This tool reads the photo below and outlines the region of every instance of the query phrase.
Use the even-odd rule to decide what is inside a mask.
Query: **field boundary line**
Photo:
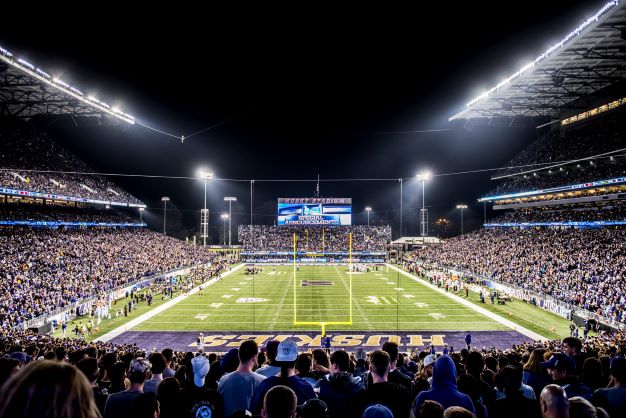
[[[386,265],[419,283],[450,298],[456,302],[469,308],[497,322],[534,340],[541,341],[547,341],[547,338],[499,315],[489,311],[466,300],[454,294],[447,292],[443,289],[437,287],[416,276],[390,264],[386,263]]]
[[[219,278],[213,278],[195,287],[185,294],[180,295],[150,311],[143,314],[101,336],[93,341],[98,341],[107,342],[116,337],[148,320],[184,300],[189,296],[198,292],[200,286],[207,287],[217,282]],[[227,277],[241,268],[246,264],[242,263],[221,275],[222,278]]]

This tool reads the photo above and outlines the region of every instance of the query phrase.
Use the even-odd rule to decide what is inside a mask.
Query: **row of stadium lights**
[[[229,212],[220,214],[220,217],[223,221],[223,244],[226,245],[226,222],[228,219],[228,246],[232,246],[232,203],[237,202],[237,198],[232,196],[227,196],[222,199],[229,204]],[[207,182],[214,178],[214,173],[205,169],[199,169],[197,172],[197,178],[204,181],[204,209],[202,209],[207,215],[208,220],[208,210],[206,200],[206,194]],[[422,183],[423,198],[422,199],[422,211],[425,211],[425,182],[432,178],[432,173],[428,171],[424,171],[417,174],[415,178]],[[167,195],[160,198],[164,205],[163,222],[163,234],[166,235],[166,220],[167,204],[171,199]],[[465,204],[459,204],[455,207],[461,211],[461,235],[464,231],[464,210],[469,207]],[[367,226],[370,227],[370,214],[373,210],[371,206],[367,206],[365,210],[367,214]],[[140,217],[140,221],[143,221],[143,213],[145,208],[139,207]],[[206,235],[203,231],[203,246],[206,246]],[[423,227],[421,231],[422,236],[426,236],[426,231]]]
[[[0,46],[0,55],[9,64],[19,68],[34,77],[45,83],[63,91],[68,94],[99,109],[100,110],[124,121],[130,124],[135,124],[135,118],[132,116],[99,100],[92,96],[86,96],[83,92],[60,79],[52,76],[48,73],[22,58],[17,58],[8,50]]]
[[[562,47],[571,39],[579,35],[581,31],[599,19],[600,16],[613,7],[618,5],[618,0],[614,0],[607,3],[595,14],[589,18],[575,29],[559,42],[554,44],[532,62],[529,63],[524,66],[518,71],[504,80],[494,87],[471,100],[466,105],[467,109],[474,104],[479,101],[486,98],[494,92],[510,83],[511,81],[520,76],[540,62],[548,58],[549,55],[556,50]]]

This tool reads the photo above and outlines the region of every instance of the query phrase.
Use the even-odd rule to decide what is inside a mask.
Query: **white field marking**
[[[420,302],[415,302],[415,306],[417,306],[419,308],[424,308],[429,306],[428,304]]]
[[[370,323],[368,318],[365,314],[365,313],[361,307],[356,297],[353,292],[353,296],[350,304],[354,304],[362,318],[367,325],[368,326],[368,330],[373,330],[373,328]],[[333,267],[340,278],[343,284],[347,291],[349,291],[349,288],[343,277],[338,269],[336,265]]]
[[[211,315],[209,314],[197,314],[194,318],[196,319],[203,320],[207,318],[207,317]],[[177,316],[179,316],[178,314]]]
[[[215,308],[219,308],[223,305],[225,304],[222,303],[213,303],[209,305],[210,307]],[[195,304],[198,305],[202,305],[200,304]],[[181,310],[183,310],[182,308]]]
[[[390,280],[389,279],[385,277],[383,277],[379,278],[384,281]]]
[[[430,316],[434,319],[438,320],[447,317],[440,313],[429,313],[429,317]]]
[[[381,303],[377,296],[368,296],[366,301],[372,303],[376,305],[380,305]]]
[[[379,273],[375,273],[376,276],[380,276],[383,274]]]
[[[411,294],[403,294],[403,297],[407,299],[411,299],[416,297],[415,296]]]
[[[391,300],[395,303],[396,303],[397,305],[398,301],[395,297],[391,297]]]
[[[387,299],[386,297],[381,297],[382,301],[386,304],[391,304]]]
[[[229,290],[234,291],[239,291],[242,289],[238,288],[232,288]]]
[[[143,314],[99,337],[95,341],[100,341],[107,342],[120,335],[124,332],[131,329],[155,316],[185,299],[189,296],[199,292],[199,286],[193,288],[186,294],[177,296],[177,297]],[[244,264],[240,264],[220,276],[223,278],[230,275],[244,266]],[[217,277],[200,284],[204,288],[217,282]]]
[[[407,324],[409,325],[416,324],[433,325],[432,319],[428,321],[372,321],[371,324]],[[465,328],[461,327],[445,329],[440,329],[440,324],[446,324],[459,325],[459,321],[441,321],[437,323],[437,332],[468,330]],[[151,321],[150,324],[183,324],[190,325],[190,321]],[[227,321],[220,319],[220,324],[250,324],[250,321]],[[477,321],[471,321],[467,322],[463,322],[463,325],[468,324],[476,324],[480,325],[491,324],[498,325],[491,321],[485,321],[481,322]],[[277,324],[285,324],[293,326],[293,321],[288,320],[284,321],[277,321]],[[294,331],[293,328],[289,328],[289,331],[284,331],[294,334],[298,334],[298,330]],[[432,331],[432,329],[424,328],[424,329],[416,332]],[[496,327],[492,330],[501,330],[501,327]],[[257,325],[267,323],[257,321]],[[224,333],[224,331],[215,331],[215,333]],[[183,328],[177,330],[184,331],[188,330]],[[355,322],[355,324],[360,324],[360,322]],[[197,325],[192,323],[191,325]],[[412,331],[415,328],[411,328]]]
[[[274,328],[276,323],[277,323],[278,318],[283,306],[288,293],[289,289],[291,286],[291,282],[285,286],[284,285],[285,289],[281,298],[278,306],[275,311],[272,321],[269,327],[270,330]],[[295,293],[295,288],[294,291]]]
[[[517,324],[511,321],[481,307],[477,306],[463,298],[445,291],[445,289],[441,289],[421,279],[416,276],[394,266],[386,263],[386,265],[396,271],[401,273],[406,276],[423,285],[430,288],[439,293],[445,295],[455,301],[489,318],[534,340],[543,341],[547,341],[547,339],[539,334]]]
[[[221,298],[229,299],[233,297],[233,295],[231,294],[225,294],[221,296],[223,297]]]
[[[398,291],[402,291],[405,289],[401,288],[394,288],[394,290]]]
[[[393,282],[387,282],[387,284],[391,285],[395,285],[395,283]]]

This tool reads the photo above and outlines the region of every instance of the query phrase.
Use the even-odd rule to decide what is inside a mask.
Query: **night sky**
[[[294,8],[220,10],[191,4],[177,9],[138,10],[108,3],[71,20],[66,10],[15,12],[16,19],[4,19],[0,31],[0,45],[75,86],[123,110],[147,124],[178,135],[186,135],[224,121],[229,122],[181,142],[138,126],[72,127],[64,120],[37,121],[58,141],[100,172],[192,177],[200,165],[212,169],[219,178],[245,181],[212,181],[209,185],[212,233],[221,235],[222,225],[216,215],[227,208],[222,196],[238,196],[239,204],[233,207],[234,224],[249,223],[250,199],[249,179],[255,179],[254,223],[274,223],[276,197],[313,197],[315,182],[263,182],[259,180],[308,179],[394,179],[413,176],[422,169],[443,173],[499,167],[536,137],[535,129],[476,128],[469,130],[447,123],[447,119],[484,88],[491,87],[562,37],[602,6],[602,1],[546,1],[509,4],[501,2],[420,2],[417,6],[387,5],[381,8],[318,6]],[[168,226],[181,238],[198,231],[198,211],[203,205],[202,181],[112,177],[115,182],[148,204],[145,217],[156,230],[162,228],[161,196],[171,196]],[[458,233],[460,216],[454,205],[468,202],[465,220],[466,230],[482,223],[482,207],[475,200],[492,188],[488,173],[434,177],[425,188],[431,221],[442,216],[452,220],[447,235]],[[392,224],[395,237],[399,231],[399,182],[380,181],[321,182],[320,190],[323,197],[353,197],[353,223],[366,223],[365,206],[373,206],[372,223]],[[421,185],[414,181],[404,181],[404,235],[418,235],[417,208],[421,206]],[[445,131],[406,134],[397,132],[432,129]]]

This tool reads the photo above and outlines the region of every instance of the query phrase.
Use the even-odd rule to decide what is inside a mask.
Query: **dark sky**
[[[97,171],[172,176],[192,176],[199,165],[209,167],[222,179],[313,179],[319,174],[323,178],[408,178],[424,167],[440,174],[501,166],[535,136],[535,130],[486,128],[467,130],[449,125],[446,119],[484,88],[491,87],[563,36],[601,6],[603,1],[529,1],[511,6],[504,2],[416,2],[415,6],[391,5],[340,9],[329,5],[254,9],[220,10],[192,3],[158,9],[108,3],[77,17],[62,9],[18,11],[0,26],[0,44],[77,87],[121,108],[147,124],[172,133],[186,135],[234,117],[232,121],[184,142],[137,127],[68,127],[59,121],[50,126],[53,137],[85,160]],[[148,204],[147,218],[161,229],[160,196],[169,195],[182,215],[180,235],[193,233],[196,213],[202,207],[203,189],[201,181],[115,178],[116,182]],[[482,208],[475,200],[492,187],[488,173],[437,177],[427,184],[426,204],[431,207],[431,219],[444,216],[452,219],[451,232],[458,230],[457,202],[470,203],[465,222],[470,227],[482,222]],[[364,206],[373,206],[372,222],[391,223],[398,234],[399,187],[397,181],[322,182],[321,195],[353,198],[354,223],[365,222]],[[254,222],[273,223],[276,197],[312,197],[315,183],[256,182]],[[214,215],[226,209],[221,197],[232,194],[240,199],[235,224],[249,219],[249,182],[213,181],[208,188],[214,234],[222,231]],[[404,182],[405,234],[417,234],[417,207],[421,205],[421,187],[414,181]],[[399,131],[454,128],[450,131],[422,134],[392,134]]]

